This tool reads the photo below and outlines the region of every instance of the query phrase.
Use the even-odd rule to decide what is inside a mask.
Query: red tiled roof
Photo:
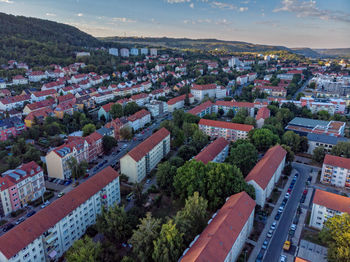
[[[221,137],[219,137],[209,145],[204,148],[201,152],[194,157],[197,161],[201,161],[205,164],[206,164],[214,159],[229,143],[228,141]]]
[[[130,116],[128,118],[129,121],[133,122],[144,117],[145,116],[150,114],[150,112],[144,109],[141,110]]]
[[[231,107],[248,108],[252,108],[254,107],[254,103],[246,102],[227,101],[216,101],[215,105],[220,106]]]
[[[235,130],[244,131],[248,132],[254,128],[252,125],[240,124],[228,122],[220,121],[205,119],[200,119],[199,124],[200,125],[211,126],[220,128],[231,129]]]
[[[350,214],[350,198],[344,196],[329,192],[318,189],[316,189],[313,201],[313,204],[316,204],[322,206],[341,212],[348,213]]]
[[[270,111],[267,107],[263,107],[259,109],[256,116],[256,120],[263,119],[267,119],[270,115]]]
[[[39,211],[34,215],[26,220],[22,223],[1,236],[0,237],[0,251],[5,257],[9,259],[45,232],[56,224],[79,206],[88,200],[91,196],[95,194],[104,187],[118,177],[119,175],[113,168],[109,166],[90,178],[74,189],[55,201],[45,208]]]
[[[107,114],[111,109],[112,105],[116,104],[112,102],[109,103],[102,106],[102,107]]]
[[[57,98],[59,102],[60,103],[65,102],[70,100],[74,100],[75,98],[75,96],[73,94],[69,93],[69,94],[57,97]]]
[[[217,85],[216,87],[216,84],[211,84],[201,85],[193,84],[193,87],[192,85],[191,89],[198,90],[205,90],[216,89]]]
[[[195,115],[210,107],[212,107],[214,104],[210,101],[209,100],[199,105],[188,111],[188,113]]]
[[[33,111],[34,110],[40,109],[43,108],[52,106],[54,103],[55,105],[55,103],[54,99],[45,99],[45,100],[33,103],[27,105],[28,108]]]
[[[185,95],[178,96],[169,100],[167,103],[168,105],[172,105],[175,104],[180,101],[185,100],[186,96],[186,94],[183,94]],[[192,98],[193,96],[190,92],[188,95],[189,98]]]
[[[323,164],[339,167],[343,168],[350,169],[350,159],[348,158],[341,157],[328,154],[326,154]]]
[[[188,251],[181,260],[181,262],[193,262],[216,261],[224,261],[230,251],[231,250],[244,226],[248,220],[255,207],[255,202],[244,190],[243,192],[233,195],[229,198],[217,214]]]
[[[262,159],[258,162],[245,179],[246,182],[253,180],[254,181],[264,190],[272,178],[276,170],[280,164],[287,153],[280,145],[276,145],[268,150]]]
[[[90,136],[85,137],[85,140],[90,144],[96,143],[99,140],[103,138],[103,136],[97,132],[94,132],[89,135]]]
[[[56,91],[53,89],[48,89],[50,90],[38,91],[33,93],[34,96],[39,97],[54,95],[56,94]]]
[[[131,99],[134,100],[143,99],[148,97],[148,94],[144,93],[139,93],[141,94],[138,94],[131,96]]]
[[[170,135],[170,133],[166,128],[162,128],[159,130],[144,141],[130,151],[128,154],[131,157],[137,162],[156,146],[157,144],[169,135]]]
[[[33,111],[26,116],[25,119],[26,120],[34,120],[35,117],[39,118],[40,117],[44,117],[44,118],[53,113],[53,110],[50,108],[45,107],[38,109],[34,111]]]

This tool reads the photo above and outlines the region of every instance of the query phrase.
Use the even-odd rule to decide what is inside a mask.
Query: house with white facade
[[[229,151],[229,142],[225,139],[221,137],[219,137],[207,146],[201,150],[201,152],[197,154],[194,158],[195,160],[203,162],[205,164],[209,163],[207,162],[212,162],[223,163],[228,155]]]
[[[133,128],[134,131],[136,131],[144,127],[146,124],[151,122],[151,114],[147,110],[143,109],[128,117],[129,124],[131,128]]]
[[[328,154],[327,153],[324,159],[320,181],[321,183],[343,188],[350,189],[350,159],[348,158],[341,157]]]
[[[218,85],[214,84],[201,85],[193,84],[191,88],[191,93],[194,97],[194,99],[198,101],[202,101],[206,96],[210,98],[214,98],[221,99],[225,97],[226,95],[226,88]]]
[[[183,108],[185,104],[186,94],[183,95],[179,96],[178,96],[169,100],[167,103],[168,107],[168,111],[172,113],[174,111],[177,109],[181,109]],[[194,96],[192,94],[188,94],[189,103],[192,104],[194,101]]]

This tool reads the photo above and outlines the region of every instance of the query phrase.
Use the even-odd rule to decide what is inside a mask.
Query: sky
[[[333,48],[350,48],[350,0],[212,0],[0,0],[0,12],[42,18],[72,25],[94,36],[121,36],[195,38],[214,38],[224,40],[242,41],[256,44],[279,45],[290,47]]]

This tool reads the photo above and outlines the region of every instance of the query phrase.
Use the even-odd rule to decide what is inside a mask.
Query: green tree
[[[300,139],[298,150],[298,152],[307,152],[309,147],[308,142],[308,141],[307,137],[303,136],[301,136]]]
[[[159,164],[158,166],[156,175],[157,183],[158,186],[163,189],[167,189],[172,191],[172,186],[174,177],[176,174],[176,172],[177,168],[169,163],[169,161],[165,161],[165,162]],[[183,161],[181,158],[180,159]]]
[[[184,164],[184,160],[178,156],[174,156],[170,158],[169,161],[171,165],[176,167],[177,168],[178,168]]]
[[[172,147],[175,148],[179,147],[179,146],[183,145],[183,144],[185,140],[185,138],[184,131],[176,127],[174,130],[173,134]]]
[[[254,129],[249,133],[250,139],[252,143],[258,151],[262,152],[267,150],[272,146],[276,145],[280,141],[278,136],[272,133],[272,131],[268,129],[262,128],[260,129]]]
[[[312,159],[317,162],[320,163],[322,163],[324,159],[325,155],[325,148],[322,146],[315,148],[313,152]]]
[[[184,122],[182,128],[182,129],[184,132],[185,137],[188,138],[192,136],[193,136],[194,132],[199,129],[198,128],[197,124],[192,123]]]
[[[254,117],[252,117],[248,116],[247,118],[246,116],[246,120],[245,118],[244,124],[251,125],[255,127],[256,127],[256,121]]]
[[[180,128],[182,127],[184,120],[185,112],[183,110],[179,109],[177,110],[175,110],[172,115],[173,119],[173,121],[174,125]]]
[[[290,163],[294,161],[295,154],[294,153],[289,146],[288,146],[284,144],[280,145],[287,151],[286,159],[287,160],[285,161]]]
[[[185,206],[182,210],[178,211],[175,218],[175,222],[179,230],[184,236],[184,240],[186,245],[190,243],[196,235],[200,234],[207,223],[207,213],[208,201],[201,197],[198,192],[194,192],[193,196],[189,196],[186,200]]]
[[[105,154],[109,154],[113,148],[117,146],[117,140],[113,137],[105,135],[104,137],[103,135],[102,142],[103,149]]]
[[[183,241],[182,236],[184,235],[180,233],[173,221],[170,219],[167,223],[162,225],[162,228],[159,237],[153,241],[154,245],[154,250],[152,256],[153,260],[159,262],[176,262],[181,257],[183,245]]]
[[[230,118],[233,118],[234,116],[234,112],[231,108],[227,113],[227,115],[226,116]]]
[[[127,140],[131,140],[133,136],[132,130],[131,127],[127,126],[126,126],[120,129],[120,135],[122,139]]]
[[[322,241],[328,245],[327,259],[331,262],[346,262],[350,261],[350,214],[345,213],[341,215],[335,215],[334,217],[330,218],[325,222],[322,230],[319,234],[319,236],[322,240]]]
[[[126,241],[129,237],[131,235],[132,229],[129,223],[127,214],[124,209],[124,207],[119,207],[118,205],[114,205],[107,210],[103,208],[102,213],[98,215],[96,224],[99,232],[103,234],[108,239],[113,242],[117,243],[121,243]]]
[[[121,104],[117,103],[115,105],[114,103],[111,107],[110,113],[113,119],[122,117],[123,115],[123,108]]]
[[[75,180],[85,175],[87,167],[88,167],[88,163],[85,161],[78,162],[75,157],[71,157],[67,162],[68,166],[71,171],[71,177]]]
[[[191,141],[190,145],[194,147],[199,151],[205,146],[208,144],[209,140],[208,136],[201,130],[197,129],[194,133],[192,137],[192,141]]]
[[[292,149],[293,152],[299,152],[300,136],[292,131],[288,131],[284,133],[282,137],[282,143],[288,146]]]
[[[138,224],[137,229],[133,230],[133,234],[129,241],[129,242],[133,247],[133,252],[141,262],[145,262],[152,261],[152,255],[154,250],[154,246],[153,242],[157,240],[159,236],[161,228],[161,220],[152,217],[151,213],[147,213],[145,218],[140,219],[140,224]]]
[[[99,257],[101,253],[101,247],[100,243],[94,243],[92,239],[87,236],[82,237],[84,238],[75,241],[72,246],[67,252],[65,255],[65,259],[69,262],[94,262],[99,260]]]
[[[258,157],[258,152],[254,146],[250,143],[242,143],[244,144],[240,144],[236,147],[231,148],[229,159],[229,162],[234,165],[238,167],[241,171],[243,175],[243,176],[247,176],[250,171],[255,165],[257,163]]]
[[[243,109],[238,110],[235,115],[233,119],[232,118],[232,122],[237,123],[243,124],[248,115],[248,113],[247,109],[243,108]]]
[[[131,115],[137,112],[141,109],[136,102],[130,102],[126,104],[124,110],[124,115],[127,116]]]
[[[331,153],[332,155],[339,156],[347,158],[350,158],[350,142],[340,142],[332,148]]]
[[[192,158],[197,152],[196,148],[192,147],[194,146],[182,145],[179,149],[177,155],[186,161]]]
[[[83,134],[83,136],[87,136],[94,132],[95,132],[96,128],[96,126],[94,124],[90,123],[88,124],[87,124],[82,128]]]
[[[322,110],[318,112],[317,113],[318,119],[323,120],[328,120],[330,119],[330,115],[327,111],[323,110]]]

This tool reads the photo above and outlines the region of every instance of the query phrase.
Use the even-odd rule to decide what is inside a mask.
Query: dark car
[[[278,212],[275,217],[275,220],[279,220],[281,216],[281,213],[283,212]]]
[[[30,217],[32,216],[37,212],[33,210],[31,211],[25,216]]]
[[[255,261],[257,262],[261,262],[263,258],[264,254],[264,252],[265,251],[261,250],[257,257]]]
[[[3,232],[6,232],[13,228],[15,226],[11,223],[7,224],[5,227],[4,225]]]

